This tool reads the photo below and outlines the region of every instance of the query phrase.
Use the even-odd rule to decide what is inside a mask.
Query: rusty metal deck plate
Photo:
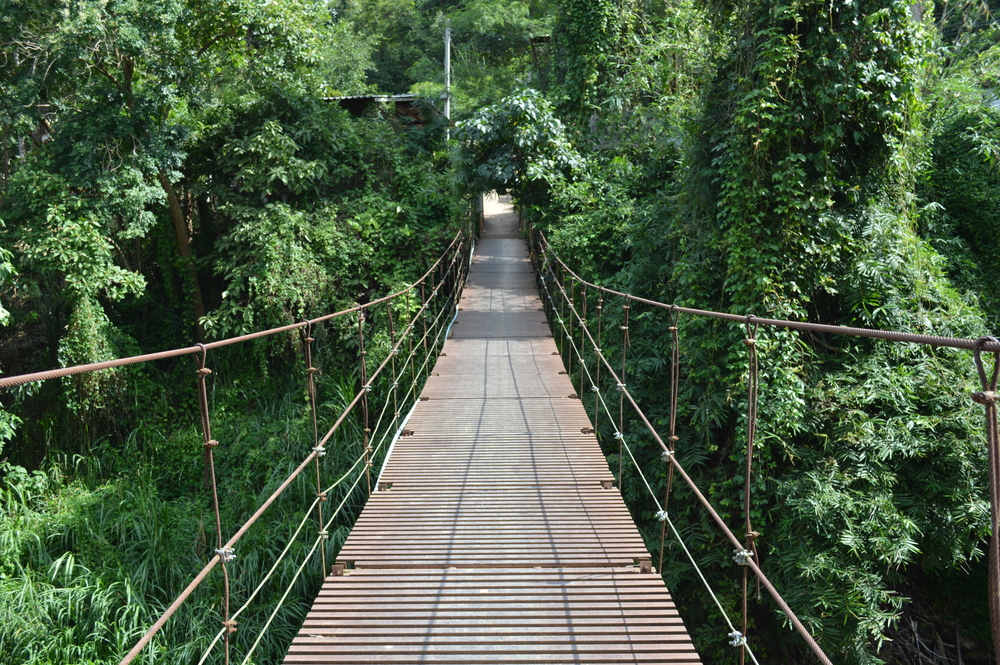
[[[629,568],[583,568],[528,570],[523,569],[386,571],[356,570],[342,577],[329,577],[284,662],[302,665],[386,662],[400,664],[437,663],[667,663],[689,665],[701,663],[666,588],[656,575],[639,575]]]
[[[598,485],[576,487],[561,485],[529,487],[522,478],[515,478],[509,487],[474,481],[441,489],[404,484],[373,494],[337,559],[356,568],[490,568],[594,566],[629,566],[649,556],[617,489],[603,489]]]
[[[487,236],[478,243],[457,319],[421,395],[382,470],[378,484],[337,558],[341,575],[329,576],[284,662],[292,664],[388,663],[700,663],[662,580],[649,570],[650,557],[617,489],[584,408],[575,394],[546,322],[523,239]]]

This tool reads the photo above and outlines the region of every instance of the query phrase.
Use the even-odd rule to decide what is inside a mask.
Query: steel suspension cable
[[[310,561],[319,545],[324,541],[319,537],[314,540],[312,547],[303,559],[281,597],[270,614],[267,620],[241,662],[241,665],[246,665],[263,638],[274,619],[297,582],[306,565]],[[357,487],[364,475],[360,473],[357,478],[329,520],[324,526],[326,530],[338,515],[349,497]]]
[[[902,342],[968,350],[972,351],[977,343],[982,340],[981,351],[1000,352],[1000,337],[986,337],[977,339],[959,338],[874,329],[757,317],[756,322],[761,326],[778,327],[849,336],[871,338],[897,342]],[[633,301],[660,308],[674,310],[678,312],[742,323],[747,316],[685,307],[643,298],[598,285],[584,280],[566,266],[559,256],[552,253],[553,258],[576,281],[607,294],[624,297],[629,296]],[[535,230],[546,250],[551,251],[547,240],[541,231]]]
[[[319,508],[328,494],[350,476],[357,467],[368,459],[368,451],[364,451],[356,460],[352,466],[341,477],[325,490],[318,490],[317,497],[309,508],[285,547],[264,577],[241,607],[235,611],[229,619],[235,620],[250,604],[273,575],[291,548],[308,519],[313,508]],[[361,476],[359,475],[354,484],[348,491],[344,499],[331,517],[331,521],[325,525],[321,521],[318,538],[326,541],[328,532],[327,526],[332,523],[332,519],[339,514],[347,498],[357,486]],[[202,665],[223,635],[227,633],[227,628],[223,628],[216,635],[200,659],[198,665]],[[372,452],[372,454],[377,454],[384,444],[387,437],[393,430],[387,429]],[[387,399],[374,428],[378,431],[388,404]],[[398,385],[398,380],[405,372],[405,368],[398,373],[393,373],[394,385]],[[323,556],[321,570],[326,571],[325,558],[325,546],[319,550]],[[415,389],[415,383],[409,389],[404,400],[404,404]],[[442,308],[435,318],[435,324],[447,309]],[[315,546],[306,557],[306,563],[315,551]],[[434,348],[439,340],[441,333],[440,330],[436,336]],[[287,596],[287,591],[279,602],[279,606]],[[424,364],[429,363],[429,356],[424,359]],[[412,331],[412,326],[408,326],[408,331]],[[318,465],[318,455],[316,461]]]
[[[305,513],[286,545],[268,571],[248,597],[246,601],[231,616],[234,621],[251,603],[270,579],[289,551],[308,521],[313,508],[317,507],[320,503],[318,497]],[[213,640],[206,649],[199,660],[197,665],[203,665],[218,642],[228,629],[224,628],[218,632]],[[322,530],[322,522],[319,529]]]
[[[221,560],[220,554],[215,554],[168,608],[161,615],[140,639],[118,665],[128,665],[141,651],[204,579],[208,574]],[[259,518],[301,473],[312,460],[316,457],[317,453],[313,450],[300,464],[240,528],[223,546],[222,550],[231,549]]]
[[[675,456],[671,452],[627,389],[623,387],[622,393],[649,432],[660,446],[666,459],[672,464],[709,514],[737,550],[743,550],[742,543],[732,532],[685,471]],[[771,596],[788,617],[794,627],[823,665],[833,665],[829,659],[815,640],[767,578],[756,563],[750,558],[746,563],[757,577]],[[603,353],[596,354],[617,384],[623,384]],[[572,303],[568,303],[570,311],[579,320],[579,316]],[[543,248],[547,258],[551,252],[546,244]],[[592,345],[596,348],[596,343],[588,331],[588,337]],[[567,298],[565,290],[561,290],[563,298]],[[633,298],[638,303],[643,299]],[[678,307],[676,311],[685,311]],[[560,281],[554,280],[557,285]]]
[[[669,454],[674,455],[676,451],[676,444],[679,439],[676,433],[677,410],[679,382],[679,352],[678,315],[676,311],[671,311],[671,325],[667,328],[671,335],[671,361],[669,434],[667,441]],[[666,514],[669,509],[669,502],[672,490],[674,471],[673,465],[668,465],[666,486],[664,494],[663,510]],[[661,531],[659,562],[659,567],[662,571],[666,529],[666,524],[661,524]]]
[[[459,232],[446,251],[419,280],[405,289],[368,303],[301,323],[194,347],[50,371],[12,377],[1,383],[0,388],[36,381],[73,375],[152,360],[202,352],[201,365],[198,371],[199,383],[199,396],[204,444],[209,456],[214,508],[218,538],[221,542],[221,517],[219,513],[212,450],[218,444],[211,436],[207,397],[203,379],[212,372],[205,367],[206,350],[278,333],[308,327],[307,336],[311,337],[311,325],[353,312],[359,312],[402,295],[408,296],[418,285],[422,289],[424,281],[437,269],[451,250],[456,248],[448,267],[449,273],[464,245]],[[333,426],[311,452],[225,544],[221,544],[216,553],[119,663],[129,665],[141,651],[219,562],[223,563],[225,590],[223,620],[226,632],[226,660],[228,664],[229,634],[235,631],[235,623],[229,615],[229,595],[228,574],[224,565],[234,558],[233,547],[247,531],[313,460],[326,453],[323,447],[366,391],[362,390],[355,397]],[[408,329],[412,331],[416,318],[424,315],[430,300],[439,295],[439,284],[417,311]],[[370,381],[375,379],[390,360],[390,353],[365,385],[370,388]],[[324,532],[332,520],[332,516],[316,538],[324,542]],[[392,348],[395,352],[408,335],[400,339]]]
[[[211,350],[302,328],[309,323],[316,324],[373,307],[381,303],[409,293],[416,288],[422,286],[441,261],[459,244],[457,251],[461,250],[464,242],[459,242],[462,237],[462,232],[458,232],[447,248],[438,259],[419,279],[403,289],[364,304],[355,306],[306,321],[207,343],[164,351],[75,366],[0,378],[0,388],[7,388],[34,382],[43,381],[88,373],[108,369],[194,354],[204,349]]]
[[[743,651],[748,654],[753,662],[759,665],[757,660],[742,634],[736,629],[711,586],[707,581],[700,567],[686,546],[676,528],[670,520],[664,506],[661,506],[652,488],[621,431],[615,431],[615,438],[619,440],[622,448],[627,452],[650,497],[658,509],[657,517],[664,525],[665,529],[668,524],[685,553],[707,592],[720,612],[729,629],[730,646],[741,646]],[[580,349],[576,346],[575,341],[571,340],[573,352],[577,355],[583,366],[588,379],[592,379],[588,370],[583,362],[583,355]],[[614,419],[608,406],[601,393],[597,390],[597,398],[608,416],[610,422],[614,423]],[[543,279],[543,286],[549,301],[554,300]],[[564,332],[566,332],[565,324],[561,318],[557,320]],[[661,542],[661,566],[658,570],[662,573],[662,551],[663,543]]]

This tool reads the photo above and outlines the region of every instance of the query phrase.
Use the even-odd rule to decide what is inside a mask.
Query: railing
[[[222,627],[197,661],[200,665],[208,659],[221,640],[227,665],[231,661],[231,635],[236,631],[237,621],[275,574],[314,515],[317,528],[312,543],[254,641],[243,655],[241,662],[247,664],[296,583],[318,551],[320,569],[326,574],[329,530],[359,485],[371,493],[371,468],[405,424],[404,414],[414,402],[453,320],[471,256],[471,243],[460,232],[423,276],[408,287],[381,298],[337,312],[290,325],[228,339],[161,352],[5,378],[0,379],[0,388],[188,355],[197,355],[196,379],[206,473],[209,482],[216,538],[214,554],[120,662],[131,663],[217,565],[222,571],[222,597],[219,603]],[[213,438],[206,379],[213,373],[206,365],[210,350],[289,332],[301,336],[313,435],[310,449],[298,465],[228,540],[223,541],[223,524],[219,504],[214,454],[221,443]],[[236,558],[235,546],[311,463],[315,468],[315,497],[281,554],[240,607],[232,611],[228,564]],[[313,351],[314,335],[322,324],[354,315],[356,319],[361,387],[324,435],[320,437]],[[326,444],[351,416],[361,424],[361,453],[346,472],[324,488],[320,460],[326,453]],[[371,374],[366,346],[376,314],[385,321],[381,333],[389,338],[389,350]],[[327,516],[324,505],[333,490],[347,486],[334,510]],[[413,314],[398,328],[394,320],[394,311]]]
[[[751,516],[751,481],[757,417],[758,368],[756,334],[759,326],[766,326],[972,350],[983,391],[972,394],[972,401],[984,405],[989,453],[992,530],[989,558],[989,595],[995,648],[1000,652],[1000,532],[1000,448],[996,410],[998,378],[1000,374],[1000,340],[988,336],[975,340],[753,317],[681,307],[642,298],[591,283],[574,273],[553,251],[542,232],[529,227],[528,234],[539,283],[546,299],[546,308],[565,355],[569,375],[573,379],[575,362],[581,396],[587,386],[593,395],[593,412],[595,429],[603,416],[611,423],[619,449],[619,480],[625,455],[629,457],[658,511],[657,518],[661,521],[660,568],[662,573],[664,541],[668,526],[729,627],[730,645],[741,648],[740,663],[747,655],[754,663],[758,662],[747,642],[747,621],[748,573],[751,572],[789,619],[793,627],[821,663],[832,662],[760,568]],[[746,541],[738,539],[682,466],[675,449],[679,379],[678,317],[682,314],[716,318],[745,324],[748,353],[747,433],[743,512]],[[680,477],[734,548],[734,561],[742,567],[742,630],[737,630],[680,536],[667,511],[676,473]],[[665,310],[671,318],[668,330],[671,336],[669,428],[665,437],[649,421],[624,383],[629,344],[630,303],[638,303]],[[624,433],[626,405],[660,447],[667,474],[666,489],[662,504],[644,474]],[[604,297],[621,298],[623,313],[620,327],[621,367],[616,371],[601,348],[604,336]],[[617,418],[603,392],[602,372],[613,384],[618,395]],[[992,371],[987,372],[981,355],[989,351],[995,355]],[[588,312],[588,294],[597,294],[597,306]],[[590,328],[591,316],[597,320],[596,337]],[[593,369],[588,365],[587,356],[592,358]]]

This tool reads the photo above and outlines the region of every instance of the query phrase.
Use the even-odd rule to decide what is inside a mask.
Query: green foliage
[[[610,67],[614,61],[613,55],[618,49],[623,34],[627,34],[629,21],[632,17],[630,0],[559,0],[559,18],[555,25],[556,54],[553,61],[555,72],[554,81],[559,100],[558,106],[561,112],[577,120],[585,120],[597,103],[601,94],[614,74]]]
[[[528,84],[534,85],[545,76],[548,51],[544,43],[550,35],[556,8],[552,0],[474,0],[470,2],[455,2],[451,0],[340,0],[334,5],[339,16],[355,25],[375,41],[368,81],[378,92],[398,94],[410,93],[434,100],[437,106],[444,92],[444,31],[449,24],[452,29],[452,113],[459,117],[466,116],[482,106],[490,104]]]
[[[523,204],[530,206],[543,203],[553,185],[562,183],[583,167],[583,162],[565,135],[564,126],[553,114],[553,107],[536,91],[527,89],[480,111],[470,119],[459,123],[455,137],[463,142],[458,154],[460,185],[469,192],[496,191],[503,194],[510,190]]]
[[[117,0],[56,4],[12,1],[0,17],[0,39],[6,56],[0,63],[0,366],[6,375],[192,345],[202,332],[217,337],[288,323],[370,299],[415,279],[455,233],[462,219],[440,140],[384,114],[354,120],[323,95],[364,92],[374,40],[324,3],[236,3]],[[31,385],[0,395],[0,662],[116,663],[209,558],[216,544],[215,522],[208,497],[190,357]],[[245,348],[213,352],[210,400],[223,527],[227,536],[270,495],[313,445],[299,337],[280,336]],[[230,572],[234,606],[246,599],[280,553],[316,492],[305,476],[294,483],[245,539]],[[147,662],[194,662],[218,629],[221,575],[212,575],[146,650]],[[340,413],[356,392],[356,329],[354,320],[315,330],[321,422]],[[279,663],[323,577],[316,561],[297,582],[253,659]],[[244,654],[288,584],[316,534],[311,523],[240,623],[233,647]],[[360,424],[348,417],[322,461],[323,478],[334,479],[360,456]],[[333,526],[326,554],[333,557],[362,500],[343,486],[329,498],[334,505],[346,496],[345,513]],[[370,326],[372,358],[389,353],[384,312]],[[413,302],[397,305],[400,320],[413,309]],[[371,407],[383,406],[386,386]]]
[[[977,303],[986,283],[974,241],[963,240],[960,228],[981,231],[982,256],[994,255],[980,211],[992,205],[994,125],[983,103],[994,42],[977,34],[954,37],[956,44],[975,44],[964,56],[938,50],[938,36],[957,19],[915,22],[910,2],[713,3],[642,9],[615,18],[631,41],[617,40],[597,5],[561,24],[563,42],[587,53],[563,57],[563,67],[576,66],[575,94],[558,89],[563,116],[588,164],[587,177],[561,187],[528,214],[572,266],[590,279],[633,294],[696,308],[973,338],[987,330]],[[887,642],[915,576],[974,565],[988,524],[981,418],[966,396],[974,386],[967,356],[953,352],[764,329],[760,332],[761,377],[753,517],[764,569],[837,662],[875,662],[894,653]],[[743,326],[681,316],[680,458],[729,523],[742,529],[742,470],[746,436],[746,357]],[[669,316],[632,305],[626,383],[662,433],[668,420]],[[670,503],[672,516],[722,592],[724,606],[738,607],[739,590],[719,537],[682,488]],[[692,572],[678,565],[664,572],[705,657],[724,663],[735,657],[717,638],[713,615]],[[750,623],[766,658],[795,660],[802,649],[766,600],[751,610]],[[622,490],[655,548],[660,532],[644,487],[628,470]],[[649,476],[658,453],[638,422],[625,425]],[[604,299],[604,331],[623,325],[620,300]],[[614,365],[621,362],[620,337],[611,331],[600,343]],[[628,72],[617,85],[600,81],[604,71]],[[950,56],[951,78],[938,65]],[[662,493],[666,478],[658,476],[653,490]],[[617,444],[606,450],[617,468]],[[915,206],[918,181],[925,202]]]
[[[82,456],[53,455],[45,467],[32,471],[4,462],[0,468],[0,617],[0,659],[16,663],[117,662],[208,560],[216,546],[215,522],[205,479],[192,365],[184,362],[184,395],[161,394],[147,406],[142,427],[131,432],[123,445],[105,439]],[[305,393],[301,358],[273,359],[267,377],[244,371],[255,365],[252,349],[231,348],[212,352],[210,388],[213,435],[221,442],[214,454],[225,540],[279,485],[312,447],[312,422]],[[318,555],[305,567],[305,575],[293,585],[292,578],[316,535],[315,517],[309,514],[305,528],[258,597],[240,617],[233,644],[234,654],[244,655],[288,585],[291,592],[254,655],[256,662],[280,662],[322,580]],[[316,493],[311,469],[287,489],[238,545],[237,560],[229,566],[233,610],[247,600],[288,542]],[[143,662],[196,662],[218,629],[223,578],[217,569],[191,596],[144,651]],[[342,338],[356,334],[352,320],[316,330],[314,363],[330,370],[317,374],[320,428],[338,416],[354,397],[358,372],[335,370],[344,363]],[[361,453],[361,423],[352,416],[330,440],[320,466],[325,484],[347,471]],[[327,557],[333,559],[364,499],[364,470],[361,464],[344,485],[331,492],[328,507],[347,499],[344,514],[332,525]],[[385,320],[380,311],[380,323],[369,330],[374,354],[384,354]],[[384,384],[372,392],[372,412],[378,414],[387,395]],[[218,646],[207,662],[223,662]],[[361,474],[361,489],[347,491]]]

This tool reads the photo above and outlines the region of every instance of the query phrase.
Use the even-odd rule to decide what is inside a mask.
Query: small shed
[[[336,102],[355,117],[363,116],[372,104],[394,104],[397,118],[404,124],[411,124],[422,126],[431,119],[429,115],[441,115],[438,110],[415,95],[405,94],[407,95],[364,95],[329,97],[324,99],[332,102]]]

